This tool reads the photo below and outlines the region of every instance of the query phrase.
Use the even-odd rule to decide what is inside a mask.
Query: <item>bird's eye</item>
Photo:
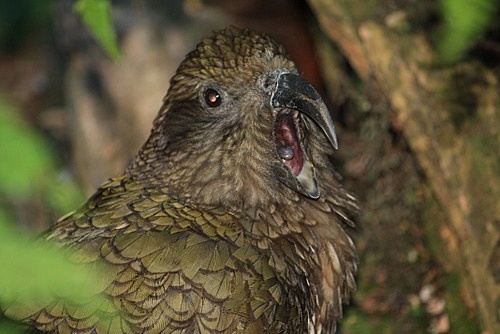
[[[215,90],[210,88],[206,90],[204,94],[205,101],[209,107],[217,107],[221,104],[222,100],[222,98],[220,94]]]

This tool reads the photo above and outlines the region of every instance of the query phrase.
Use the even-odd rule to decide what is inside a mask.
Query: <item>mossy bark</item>
[[[403,5],[399,8],[393,8],[382,1],[361,1],[309,0],[310,4],[324,32],[338,47],[358,76],[368,87],[381,93],[387,101],[392,113],[391,125],[394,130],[402,133],[426,177],[428,184],[442,211],[441,220],[427,214],[428,224],[435,224],[435,230],[429,229],[429,240],[434,240],[444,256],[438,258],[446,269],[460,281],[458,285],[473,302],[473,309],[483,331],[493,333],[499,328],[500,282],[499,266],[500,258],[500,156],[498,148],[500,137],[499,111],[500,107],[500,85],[497,68],[489,66],[470,56],[452,65],[442,64],[431,39],[431,32],[416,26],[421,8]],[[433,238],[432,233],[436,233],[438,238]]]

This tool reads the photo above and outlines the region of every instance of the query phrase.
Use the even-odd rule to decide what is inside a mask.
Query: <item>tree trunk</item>
[[[366,85],[381,92],[391,108],[393,129],[402,132],[425,175],[428,183],[446,217],[445,221],[429,221],[425,223],[435,225],[443,255],[438,258],[449,272],[459,275],[464,292],[474,301],[474,311],[484,332],[494,333],[499,329],[500,285],[500,162],[498,146],[500,139],[499,111],[500,107],[498,65],[495,70],[476,59],[469,57],[451,66],[441,64],[428,32],[423,29],[411,29],[412,13],[419,8],[401,8],[391,11],[381,0],[369,2],[364,1],[308,0],[324,32],[339,48],[356,73]],[[386,12],[380,16],[381,9]]]

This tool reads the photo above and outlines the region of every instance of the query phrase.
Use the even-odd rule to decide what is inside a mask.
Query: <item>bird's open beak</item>
[[[276,86],[271,98],[271,103],[274,108],[280,111],[277,117],[275,128],[275,134],[278,147],[278,154],[283,160],[284,165],[289,169],[288,176],[284,176],[282,180],[287,186],[311,198],[315,199],[319,197],[319,190],[317,185],[314,167],[303,147],[300,128],[297,119],[297,114],[302,113],[315,122],[323,131],[334,148],[338,147],[334,125],[328,110],[325,104],[316,90],[304,79],[298,75],[290,73],[280,73],[277,78]]]
[[[323,131],[334,148],[337,149],[338,145],[335,129],[327,107],[319,94],[310,83],[300,76],[292,73],[282,73],[278,76],[276,89],[272,97],[272,105],[276,108],[288,108],[297,110],[303,113],[312,119]]]

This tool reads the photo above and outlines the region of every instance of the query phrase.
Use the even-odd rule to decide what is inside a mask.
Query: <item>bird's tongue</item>
[[[275,133],[278,155],[283,159],[283,163],[290,169],[295,176],[299,175],[303,167],[304,159],[297,133],[294,118],[293,120],[292,112],[282,112],[277,118],[275,126]]]

